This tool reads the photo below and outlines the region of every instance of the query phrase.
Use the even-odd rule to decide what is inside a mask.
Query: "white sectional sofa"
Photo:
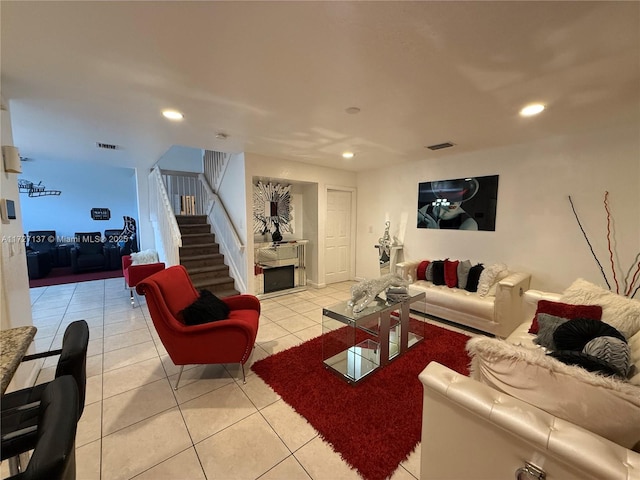
[[[433,361],[419,376],[424,388],[421,452],[421,480],[486,480],[513,478],[518,469],[543,470],[548,480],[640,480],[640,301],[624,299],[624,308],[616,309],[610,305],[603,305],[602,322],[616,322],[616,328],[625,332],[630,350],[630,363],[634,366],[625,380],[588,372],[580,367],[565,364],[549,357],[541,348],[533,343],[534,335],[528,333],[539,300],[565,301],[560,294],[529,290],[524,296],[523,323],[505,340],[476,337],[466,345],[472,357],[471,378],[459,374]],[[585,297],[593,305],[611,295],[598,294]],[[521,477],[534,480],[535,475]]]
[[[529,288],[531,277],[529,273],[515,272],[509,272],[507,276],[496,282],[495,286],[484,296],[476,292],[470,292],[460,288],[451,288],[444,285],[437,285],[427,280],[417,280],[417,268],[423,260],[401,262],[396,265],[396,273],[409,282],[412,289],[418,289],[425,292],[426,298],[424,302],[416,302],[412,304],[412,309],[491,334],[501,338],[507,337],[521,322],[522,314],[522,295]]]

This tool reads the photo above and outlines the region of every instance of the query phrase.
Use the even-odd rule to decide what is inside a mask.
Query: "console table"
[[[254,253],[254,270],[256,289],[256,295],[261,298],[288,293],[306,288],[306,246],[309,240],[292,240],[289,241],[256,243]]]

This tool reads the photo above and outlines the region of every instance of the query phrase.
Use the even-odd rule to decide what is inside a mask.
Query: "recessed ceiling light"
[[[181,112],[174,110],[164,110],[162,113],[165,118],[172,120],[181,120],[185,117],[184,116]]]
[[[342,157],[346,159],[350,159],[354,157],[356,155],[352,152],[347,151],[343,153],[342,152]]]
[[[530,104],[521,109],[520,114],[522,116],[532,116],[536,115],[540,113],[545,109],[545,105],[541,104]]]
[[[215,137],[216,139],[225,140],[228,138],[228,135],[222,132],[220,132],[215,135]]]
[[[360,112],[360,108],[353,106],[354,107],[349,107],[345,109],[346,113],[351,114],[356,114]]]

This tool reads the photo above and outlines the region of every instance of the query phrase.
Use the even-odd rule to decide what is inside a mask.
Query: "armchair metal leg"
[[[135,308],[135,304],[134,297],[133,288],[130,288],[130,299],[132,308]]]
[[[243,380],[243,384],[246,384],[246,377],[245,375],[244,364],[241,363],[241,367]]]
[[[178,389],[178,385],[181,378],[182,373],[183,373],[184,366],[183,364],[180,368],[180,369],[176,383],[174,387],[174,390],[176,390]]]

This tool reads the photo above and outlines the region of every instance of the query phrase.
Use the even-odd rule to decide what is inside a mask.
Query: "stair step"
[[[180,232],[184,235],[187,234],[210,233],[211,233],[211,229],[209,224],[205,223],[206,224],[197,224],[189,225],[187,224],[183,225],[179,225]]]
[[[210,279],[192,281],[193,284],[197,286],[204,285],[222,285],[230,283],[233,285],[235,280],[227,276],[228,277],[208,278]]]
[[[186,268],[192,281],[194,282],[202,280],[209,280],[221,278],[229,278],[229,270],[227,265],[222,264],[210,267],[190,268]]]
[[[188,245],[180,247],[179,253],[181,258],[190,257],[194,255],[205,255],[219,253],[219,245],[214,243],[208,244],[202,244]]]
[[[215,236],[212,232],[206,215],[176,215],[182,238],[182,245],[179,250],[180,262],[187,270],[194,286],[198,290],[207,289],[220,298],[239,294],[235,287],[235,280],[229,276],[229,268],[224,262],[224,257],[219,251],[219,246],[215,241]]]
[[[207,215],[176,215],[176,220],[179,226],[180,225],[206,224],[207,224]]]
[[[219,273],[217,272],[228,270],[228,266],[224,264],[220,264],[209,266],[205,266],[191,267],[187,268],[189,274],[192,275],[212,272],[213,273]]]
[[[229,289],[231,290],[218,290],[214,292],[211,292],[219,298],[223,298],[235,295],[239,295],[241,293],[234,289]]]
[[[182,242],[182,246],[196,245],[211,244],[215,244],[215,235],[212,233],[197,233],[193,234],[181,234]]]
[[[189,270],[193,268],[203,267],[224,264],[224,256],[219,253],[212,253],[214,254],[195,255],[187,256],[181,255],[180,262],[183,266]]]
[[[192,280],[194,287],[198,290],[205,289],[209,290],[214,294],[218,291],[231,290],[235,290],[235,285],[234,280],[229,277],[223,277],[221,278],[212,278],[201,280]]]

